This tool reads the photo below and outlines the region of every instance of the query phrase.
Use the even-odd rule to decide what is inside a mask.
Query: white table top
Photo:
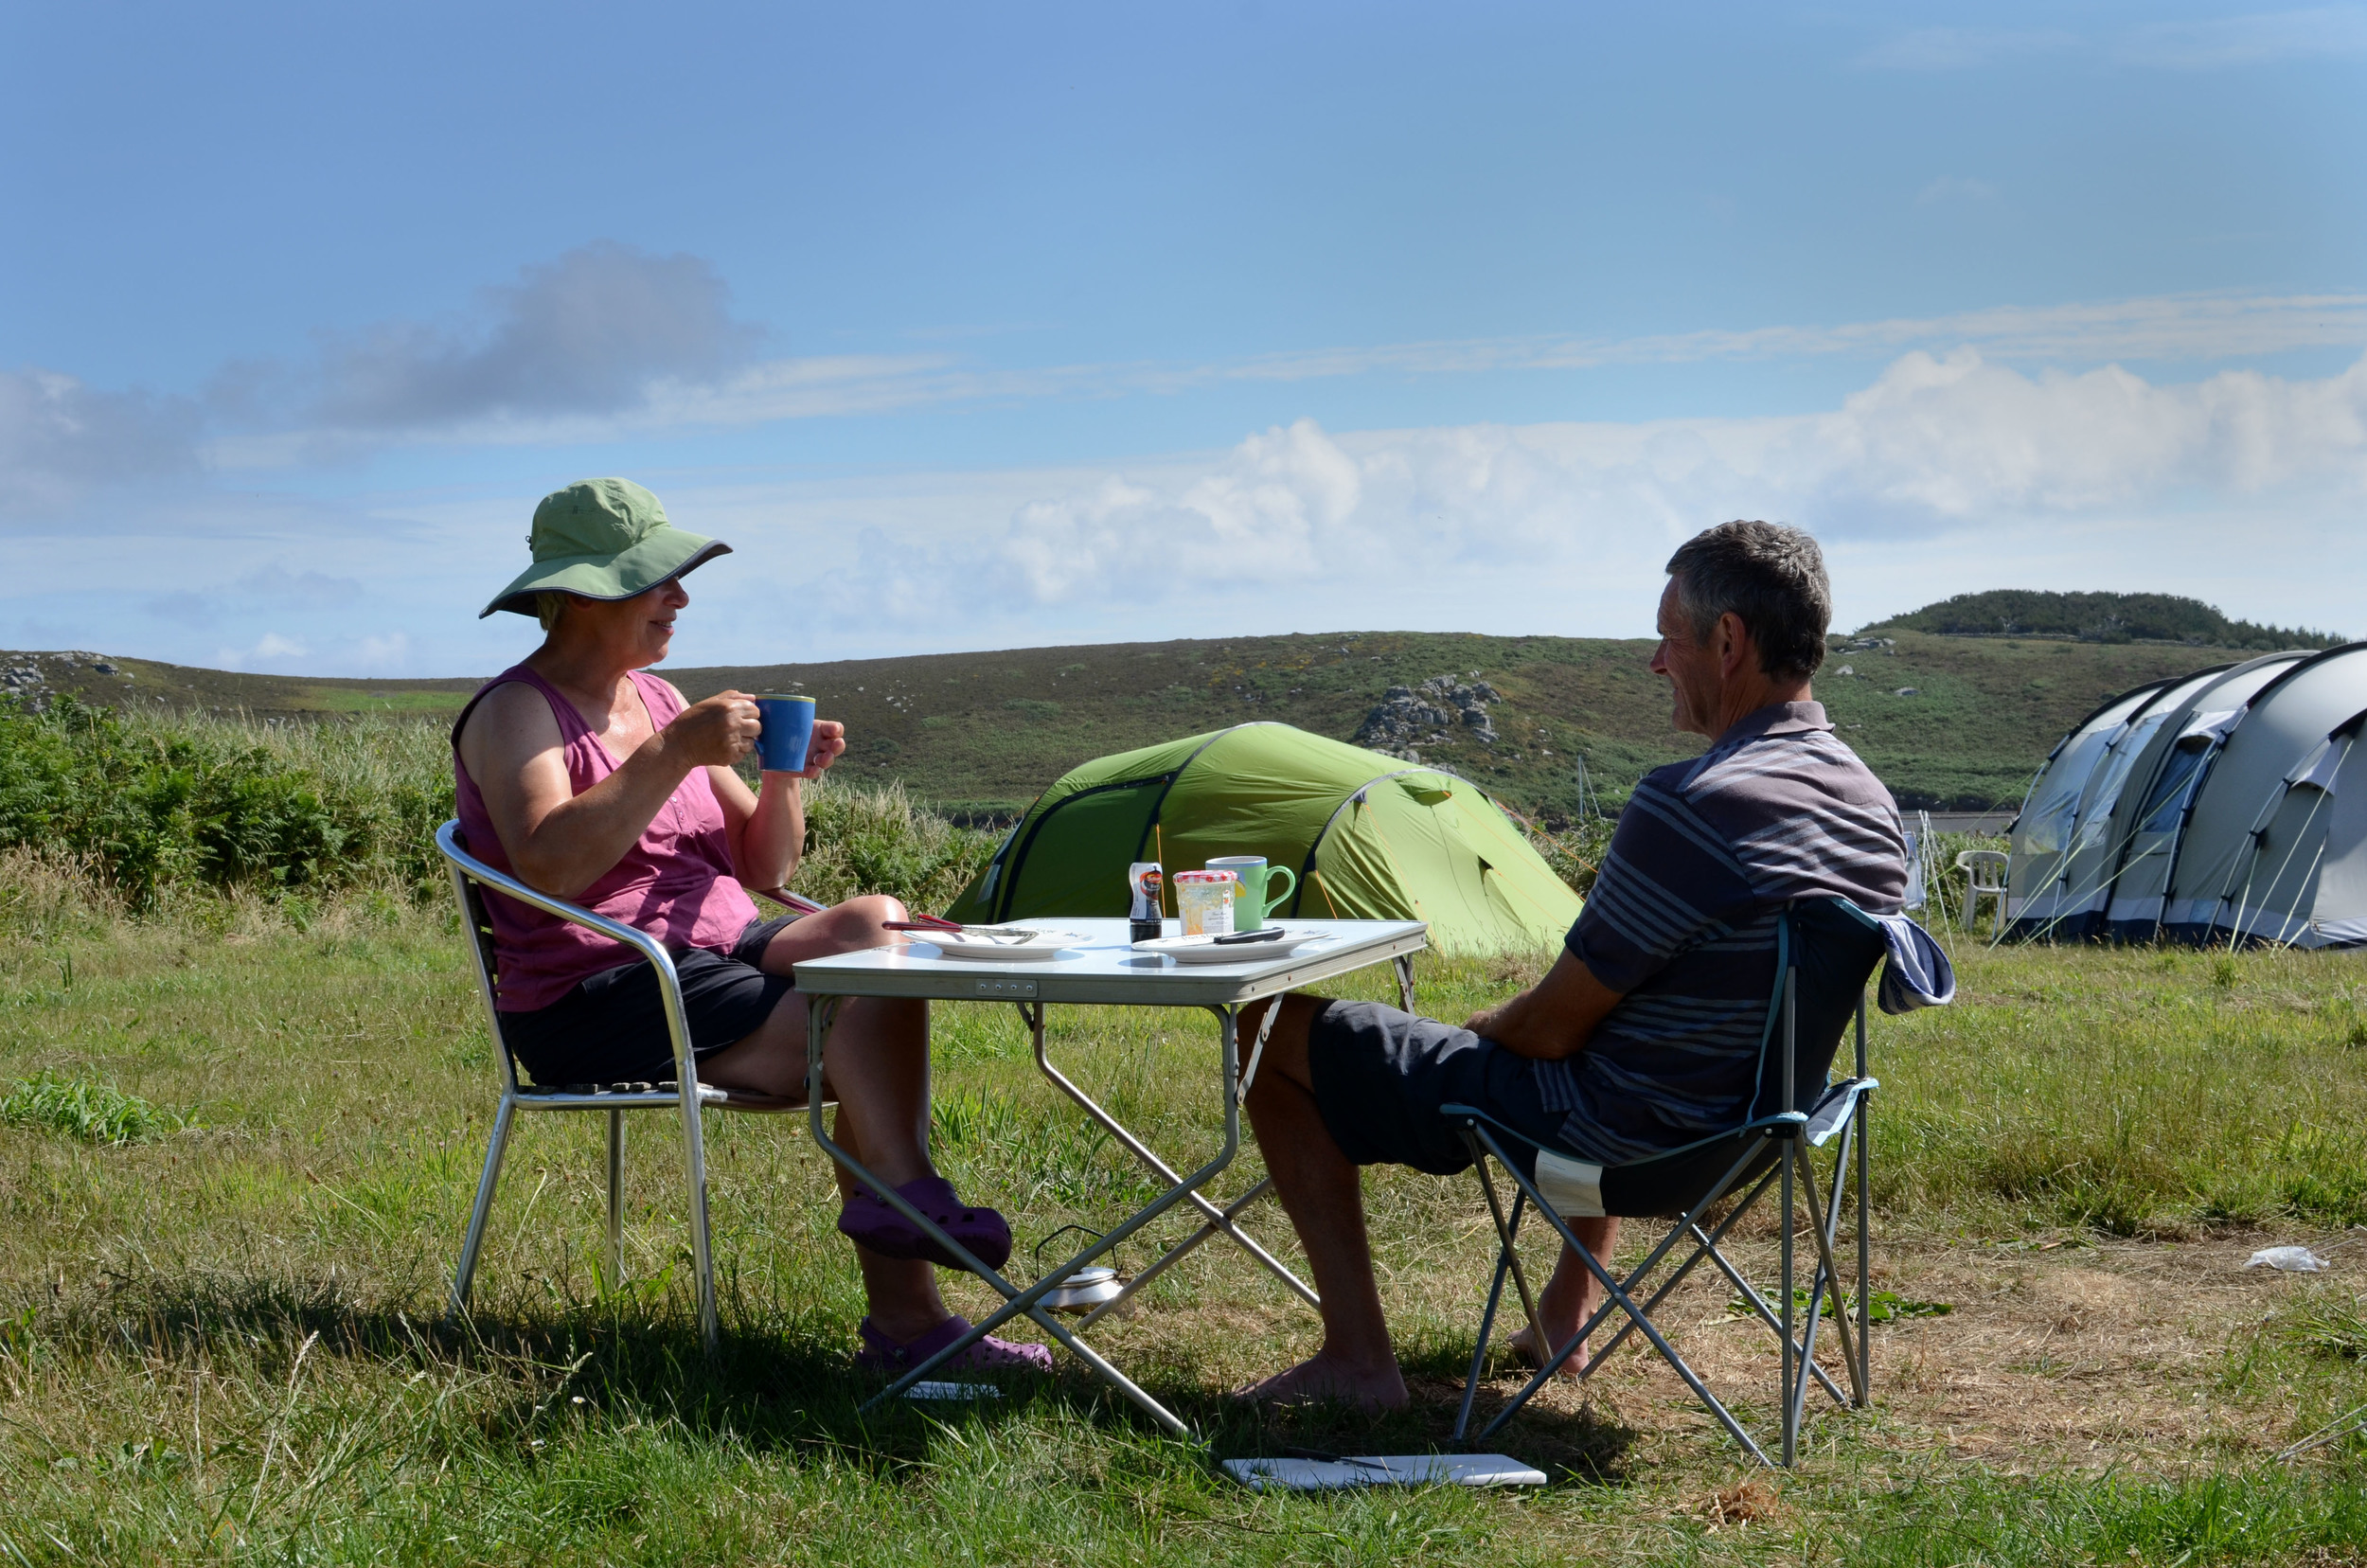
[[[1307,931],[1331,937],[1286,956],[1245,956],[1239,963],[1180,965],[1170,958],[1132,952],[1123,918],[1045,917],[1031,923],[1043,929],[1077,932],[1085,939],[1044,961],[953,960],[934,956],[939,950],[922,941],[800,962],[794,969],[799,989],[810,995],[914,997],[945,1000],[1032,1000],[1052,1003],[1166,1006],[1218,1006],[1250,1001],[1422,950],[1427,946],[1427,924],[1419,921],[1293,919],[1280,922],[1292,932]]]

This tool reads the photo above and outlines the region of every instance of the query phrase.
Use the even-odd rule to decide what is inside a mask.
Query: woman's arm
[[[1601,983],[1584,963],[1565,949],[1546,975],[1535,986],[1468,1019],[1464,1026],[1498,1042],[1515,1054],[1531,1059],[1558,1060],[1583,1050],[1598,1024],[1623,997]]]
[[[686,709],[638,747],[614,772],[580,794],[573,793],[563,757],[563,739],[546,700],[531,686],[513,681],[488,693],[465,724],[458,743],[461,758],[485,799],[487,810],[513,869],[527,884],[561,898],[574,899],[614,866],[644,832],[672,793],[694,766],[728,766],[753,745],[757,727],[755,705],[739,693],[723,693]]]
[[[759,792],[753,794],[733,768],[711,767],[710,782],[724,817],[736,878],[746,887],[759,889],[787,885],[802,857],[806,834],[801,781],[819,777],[845,749],[842,723],[817,720],[808,752],[808,767],[798,774],[762,772]]]

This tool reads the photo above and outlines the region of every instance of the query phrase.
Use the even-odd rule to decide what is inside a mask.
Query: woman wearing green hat
[[[666,658],[678,614],[690,603],[681,578],[730,546],[673,528],[653,494],[623,479],[582,480],[543,498],[528,537],[535,562],[485,608],[536,615],[546,633],[540,649],[478,691],[453,730],[458,815],[472,854],[532,885],[661,938],[673,953],[702,1080],[755,1094],[799,1097],[805,1085],[807,1008],[793,990],[795,962],[894,942],[885,922],[908,918],[898,900],[866,897],[802,917],[762,919],[745,888],[784,885],[794,869],[806,836],[800,781],[820,776],[845,748],[842,725],[817,721],[803,773],[766,772],[754,794],[733,771],[761,729],[754,700],[730,690],[693,704],[645,668]],[[505,1044],[538,1083],[654,1081],[674,1076],[657,982],[647,962],[600,935],[489,891]],[[998,1267],[1010,1252],[1009,1228],[994,1211],[966,1207],[928,1162],[927,1004],[876,997],[846,1002],[825,1047],[825,1074],[840,1104],[836,1137],[977,1255]],[[931,1263],[955,1265],[916,1228],[841,1170],[841,1230],[856,1241],[871,1306],[859,1362],[886,1368],[914,1363],[968,1330],[939,1298]],[[972,1369],[1050,1369],[1048,1348],[988,1338],[957,1363]]]

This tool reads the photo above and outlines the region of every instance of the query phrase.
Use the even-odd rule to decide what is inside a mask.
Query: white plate
[[[1237,964],[1288,956],[1310,945],[1329,939],[1325,934],[1302,931],[1263,941],[1219,945],[1212,936],[1166,936],[1131,943],[1134,952],[1164,955],[1181,964]]]
[[[1075,933],[1034,927],[977,927],[962,933],[907,933],[908,940],[936,949],[938,956],[951,959],[1024,962],[1049,959],[1062,948],[1075,946],[1087,939]],[[1003,940],[992,939],[996,933],[1002,934]]]

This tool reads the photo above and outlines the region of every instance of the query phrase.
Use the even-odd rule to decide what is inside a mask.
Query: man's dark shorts
[[[1457,1173],[1471,1163],[1460,1132],[1440,1112],[1447,1103],[1472,1106],[1533,1140],[1556,1142],[1568,1116],[1541,1106],[1530,1061],[1470,1031],[1374,1003],[1335,1001],[1327,1004],[1309,1025],[1308,1048],[1313,1093],[1324,1122],[1341,1149],[1357,1165],[1400,1164],[1438,1175]]]
[[[667,1081],[676,1077],[660,987],[648,960],[636,960],[589,976],[555,1004],[533,1011],[500,1014],[504,1036],[516,1061],[541,1086]],[[673,954],[695,1058],[703,1060],[754,1032],[795,985],[792,976],[768,974],[757,967],[771,939],[798,917],[752,921],[728,953],[695,948]]]

